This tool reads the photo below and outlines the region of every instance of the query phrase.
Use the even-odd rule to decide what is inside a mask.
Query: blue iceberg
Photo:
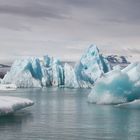
[[[23,87],[41,87],[41,85],[40,80],[42,76],[40,62],[39,64],[39,59],[37,58],[27,58],[29,59],[24,59],[16,60],[13,64],[9,72],[7,73],[2,81],[2,84],[14,84],[18,87],[22,88]]]
[[[10,70],[1,81],[2,84],[15,84],[16,86],[20,88],[29,87],[41,87],[56,86],[60,87],[79,88],[85,88],[92,87],[97,80],[99,78],[105,73],[111,70],[110,64],[109,63],[107,59],[100,54],[98,49],[95,45],[91,45],[83,55],[78,63],[77,63],[75,67],[73,67],[66,63],[64,64],[59,60],[54,58],[47,55],[41,58],[34,57],[30,57],[30,58],[16,60],[13,64]]]
[[[44,59],[35,58],[37,57],[22,59],[16,60],[13,64],[10,71],[7,73],[2,81],[2,84],[15,84],[17,87],[22,88],[34,87],[51,86],[58,86],[64,84],[64,74],[62,65],[60,61],[53,58],[51,58],[47,56],[46,56],[42,58]]]
[[[104,75],[101,79],[98,80],[88,97],[88,101],[93,103],[102,104],[115,104],[127,102],[132,101],[136,99],[140,98],[140,63],[137,63],[137,62],[127,66],[127,67],[122,70],[116,69],[109,72],[105,74]]]
[[[78,83],[80,87],[93,87],[93,86],[97,79],[98,79],[105,73],[111,70],[111,67],[107,59],[100,54],[99,51],[99,50],[96,45],[91,45],[87,50],[82,56],[80,60],[77,64],[75,68],[75,71]]]
[[[42,76],[42,81],[41,81],[43,86],[60,86],[64,85],[64,70],[63,65],[61,61],[52,57],[51,59],[49,56],[44,56],[41,64],[43,77]]]

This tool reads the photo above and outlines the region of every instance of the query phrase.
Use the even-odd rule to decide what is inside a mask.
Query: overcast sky
[[[77,60],[85,49],[92,43],[94,43],[105,53],[117,53],[127,55],[125,54],[140,56],[140,0],[0,0],[0,61],[8,60],[12,60],[18,57],[23,56],[41,56],[47,54],[61,59],[70,60]]]

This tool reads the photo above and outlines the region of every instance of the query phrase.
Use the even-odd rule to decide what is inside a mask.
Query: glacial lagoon
[[[27,89],[18,89],[15,91],[1,91],[0,95],[5,96],[14,96],[28,98],[35,102],[34,106],[30,107],[7,116],[0,117],[0,140],[88,140],[86,139],[105,140],[107,139],[112,140],[135,140],[140,139],[140,126],[139,122],[140,118],[140,110],[132,109],[127,109],[117,108],[111,105],[101,105],[89,104],[87,101],[87,97],[91,89],[85,89],[51,88],[44,88],[36,89],[29,88]]]

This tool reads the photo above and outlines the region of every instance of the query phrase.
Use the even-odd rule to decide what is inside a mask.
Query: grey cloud
[[[139,23],[140,21],[140,2],[139,0],[66,0],[64,1],[71,5],[77,8],[78,7],[84,9],[85,9],[92,15],[96,15],[96,18],[98,21],[107,22],[113,23],[111,22],[117,23],[128,22],[128,24],[131,23]]]
[[[90,22],[94,22],[113,23],[117,23],[117,24],[121,23],[125,23],[129,24],[131,23],[136,24],[140,23],[140,1],[138,0],[58,0],[23,0],[25,1],[19,0],[7,0],[5,3],[4,0],[0,0],[1,4],[0,5],[0,14],[7,14],[11,15],[27,17],[32,18],[40,18],[38,19],[45,18],[52,18],[61,20],[62,19],[72,18],[73,20],[79,18],[85,18],[90,15],[91,19],[90,18]],[[81,11],[85,11],[80,16],[80,12],[79,14],[77,13]]]
[[[140,49],[132,48],[134,49],[130,48],[128,50],[132,53],[136,54],[140,54]]]
[[[60,19],[67,18],[66,11],[63,11],[66,9],[62,9],[54,5],[48,5],[47,0],[46,2],[43,0],[38,1],[28,0],[30,1],[25,0],[24,4],[23,2],[19,0],[20,1],[15,1],[18,2],[14,5],[11,0],[10,2],[9,0],[9,3],[1,4],[0,5],[0,14],[5,14],[21,16],[26,16],[32,18],[55,18]]]
[[[5,55],[10,47],[13,48],[13,52],[17,52],[16,54],[22,55],[35,53],[36,54],[45,52],[48,50],[53,56],[58,55],[63,56],[63,52],[66,55],[70,53],[72,58],[74,53],[77,58],[85,46],[86,49],[86,44],[89,44],[94,41],[98,46],[102,45],[113,46],[112,49],[119,49],[124,46],[128,47],[132,46],[132,49],[140,43],[139,39],[140,35],[139,25],[140,23],[140,0],[0,0],[0,38],[1,50],[0,54],[2,54],[3,47],[5,47]],[[52,40],[57,43],[35,43],[40,41],[44,41],[48,40]],[[36,52],[33,52],[34,48],[36,48]],[[84,41],[89,43],[83,44]],[[62,39],[62,43],[58,42]],[[76,41],[73,45],[72,41]],[[107,51],[111,48],[106,48]],[[24,51],[26,46],[26,52]]]

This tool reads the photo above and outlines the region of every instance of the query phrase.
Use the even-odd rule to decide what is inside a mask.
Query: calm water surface
[[[67,89],[49,88],[47,89],[19,89],[16,91],[4,92],[0,91],[0,97],[1,95],[5,96],[8,95],[28,98],[34,101],[35,105],[31,107],[15,113],[15,114],[3,117],[0,117],[0,140],[89,140],[87,139],[96,140],[140,140],[140,110],[124,109],[116,108],[112,106],[99,105],[89,104],[87,102],[87,96],[90,90],[84,89]]]

